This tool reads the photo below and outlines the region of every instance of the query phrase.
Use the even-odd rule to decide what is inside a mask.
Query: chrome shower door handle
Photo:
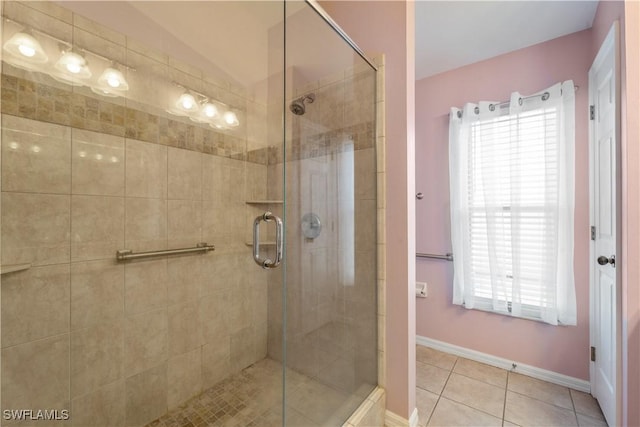
[[[262,268],[267,269],[276,268],[281,263],[283,256],[283,224],[281,219],[277,216],[268,211],[263,214],[256,217],[253,224],[253,260]],[[268,258],[264,259],[260,258],[260,234],[259,227],[261,221],[269,222],[274,221],[276,224],[276,231],[275,246],[276,248],[275,261]]]

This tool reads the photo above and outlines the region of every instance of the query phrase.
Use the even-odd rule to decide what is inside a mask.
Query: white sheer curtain
[[[452,108],[450,116],[449,145],[452,248],[454,255],[454,282],[453,303],[476,309],[489,310],[514,316],[537,319],[552,324],[576,325],[576,308],[573,269],[574,167],[575,101],[573,81],[565,81],[528,97],[514,92],[507,106],[494,102],[467,103],[463,109]]]

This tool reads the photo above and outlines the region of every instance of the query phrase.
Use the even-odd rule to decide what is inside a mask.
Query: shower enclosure
[[[2,425],[69,426],[341,426],[376,387],[378,375],[376,268],[376,70],[312,2],[277,1],[145,2],[38,2],[4,1],[2,6],[1,147],[1,387]]]

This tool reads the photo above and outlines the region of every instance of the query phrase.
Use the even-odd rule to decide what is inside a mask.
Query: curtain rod
[[[523,101],[527,99],[535,98],[541,95],[541,100],[544,101],[548,100],[550,96],[549,92],[545,92],[540,95],[529,95],[531,96],[520,97],[518,101],[519,105],[522,105]],[[496,107],[500,107],[510,105],[510,101],[504,101],[502,102],[493,104],[489,104],[489,110],[494,112]],[[474,113],[479,115],[479,107],[476,106],[474,109]],[[457,112],[457,117],[460,118],[462,117],[462,110]],[[575,92],[577,92],[580,86],[574,85]]]

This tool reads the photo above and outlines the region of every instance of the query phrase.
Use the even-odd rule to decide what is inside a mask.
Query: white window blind
[[[567,114],[565,102],[561,99],[564,85],[547,89],[545,101],[541,96],[526,97],[529,101],[517,93],[513,95],[509,107],[501,109],[494,103],[467,104],[460,118],[456,109],[452,109],[450,133],[451,203],[452,209],[452,238],[454,250],[454,303],[463,304],[467,307],[493,311],[516,316],[543,320],[553,324],[575,324],[575,294],[573,280],[573,137],[572,125],[573,113]],[[573,84],[566,82],[571,89],[571,106],[573,102]]]

